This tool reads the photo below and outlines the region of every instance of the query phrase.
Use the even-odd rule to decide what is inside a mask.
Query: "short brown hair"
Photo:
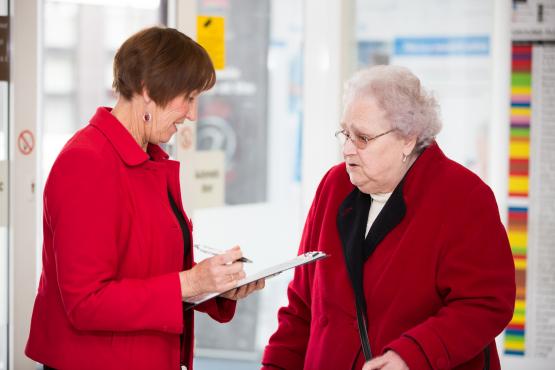
[[[141,94],[145,87],[151,99],[160,106],[165,106],[171,100],[180,95],[188,95],[195,91],[205,91],[214,86],[216,79],[213,65],[205,49],[183,33],[171,28],[153,27],[143,30],[133,35],[124,42],[115,55],[113,67],[114,78],[113,85],[114,90],[129,101],[134,94]]]

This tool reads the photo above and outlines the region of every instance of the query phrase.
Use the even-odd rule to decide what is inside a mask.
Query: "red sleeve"
[[[229,322],[233,317],[235,313],[237,301],[226,299],[227,298],[217,297],[217,298],[209,300],[197,306],[195,306],[195,310],[206,313],[212,318],[217,321],[223,323]]]
[[[116,274],[118,269],[118,241],[126,237],[126,222],[129,216],[117,174],[110,162],[88,149],[73,148],[62,153],[53,167],[45,192],[45,213],[48,225],[53,233],[53,252],[58,284],[63,306],[70,322],[76,328],[82,330],[130,331],[151,330],[180,334],[183,330],[182,304],[179,276],[177,272],[145,279],[118,279]]]
[[[311,313],[311,290],[314,273],[315,264],[308,264],[295,269],[294,277],[288,288],[288,306],[280,308],[278,315],[278,329],[271,337],[265,349],[262,361],[263,369],[303,369],[306,349],[310,333]],[[318,200],[322,193],[324,185],[329,174],[329,170],[319,185],[317,192],[306,220],[298,254],[306,253],[316,246],[315,225],[319,222],[314,218],[318,207]]]
[[[444,300],[444,307],[434,316],[408,331],[400,338],[386,346],[386,350],[392,349],[399,354],[411,369],[431,368],[436,369],[453,368],[477,355],[502,331],[512,318],[515,299],[515,270],[507,235],[499,217],[497,205],[490,189],[482,184],[474,189],[463,205],[453,205],[456,213],[438,232],[442,245],[442,249],[437,270],[437,288]]]

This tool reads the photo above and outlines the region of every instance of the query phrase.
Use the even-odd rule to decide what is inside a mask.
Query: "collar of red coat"
[[[99,107],[89,123],[102,132],[110,142],[118,153],[126,165],[131,166],[137,166],[151,159],[155,161],[169,158],[169,156],[160,146],[148,143],[147,152],[144,152],[129,132],[117,118],[111,114],[111,108],[105,107]]]

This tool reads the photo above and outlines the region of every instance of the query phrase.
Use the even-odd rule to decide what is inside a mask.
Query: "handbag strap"
[[[365,311],[362,306],[364,306],[359,300],[359,292],[355,291],[356,297],[355,301],[356,303],[357,319],[359,335],[361,341],[362,349],[366,362],[372,359],[371,349],[367,329],[367,324],[366,320]],[[364,297],[361,298],[364,300]]]

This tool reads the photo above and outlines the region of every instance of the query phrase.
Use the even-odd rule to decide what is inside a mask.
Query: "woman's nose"
[[[197,105],[196,103],[189,105],[189,109],[186,118],[191,121],[196,121],[198,116]]]
[[[343,145],[343,150],[342,148],[343,155],[351,155],[356,154],[356,148],[352,140],[347,138],[345,141],[345,143]]]

